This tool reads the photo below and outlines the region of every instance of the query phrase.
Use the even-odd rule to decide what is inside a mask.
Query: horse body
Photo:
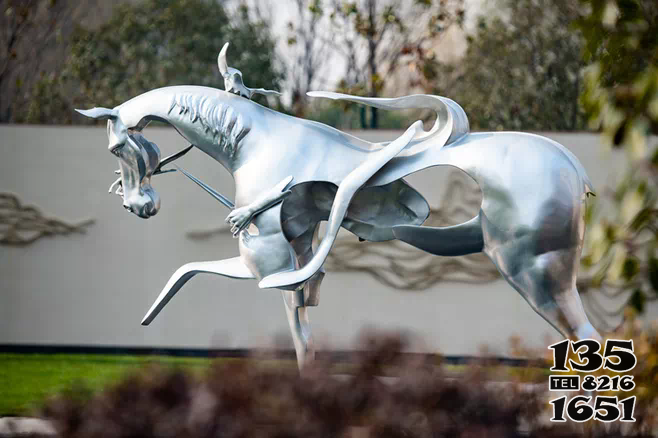
[[[533,308],[562,334],[580,337],[600,337],[586,317],[576,289],[576,281],[584,234],[583,208],[586,196],[592,185],[579,162],[564,147],[545,137],[516,132],[466,134],[452,144],[425,148],[414,154],[392,158],[365,185],[387,184],[409,174],[429,167],[447,165],[461,169],[478,183],[483,197],[480,213],[471,220],[455,226],[440,228],[405,225],[391,226],[395,237],[435,255],[455,256],[484,251],[505,278]],[[313,273],[312,258],[307,263],[309,271],[280,272],[260,282],[261,287],[279,287],[283,284],[302,284]],[[315,264],[321,266],[323,260]]]
[[[450,256],[484,251],[506,279],[538,313],[564,335],[600,337],[586,318],[574,284],[585,230],[582,211],[585,194],[592,187],[581,164],[566,148],[544,137],[520,133],[468,133],[468,120],[460,106],[446,98],[421,95],[392,99],[361,98],[330,93],[316,93],[325,97],[347,99],[387,109],[422,107],[437,111],[437,120],[430,132],[409,132],[392,143],[373,144],[318,123],[287,116],[230,93],[206,87],[180,86],[151,90],[105,113],[110,120],[110,144],[118,142],[126,129],[140,130],[152,119],[170,123],[187,140],[222,164],[233,175],[236,185],[236,207],[244,208],[289,175],[294,181],[286,200],[252,217],[253,227],[239,234],[239,258],[216,262],[192,263],[177,270],[143,321],[147,325],[189,278],[199,272],[260,280],[260,286],[282,288],[289,323],[301,365],[312,352],[307,307],[317,305],[323,264],[340,225],[366,240],[379,241],[397,238],[433,254]],[[483,200],[479,214],[471,220],[453,227],[435,228],[421,226],[429,213],[429,204],[402,178],[421,169],[443,165],[456,167],[467,173],[481,188]],[[315,251],[318,223],[326,219],[331,233]],[[395,149],[394,157],[385,155]]]
[[[531,134],[503,133],[470,134],[457,143],[436,151],[428,150],[435,158],[427,160],[434,165],[450,165],[462,169],[477,182],[482,192],[481,210],[474,219],[464,224],[444,229],[423,227],[402,226],[393,230],[397,238],[436,255],[454,255],[482,251],[489,257],[505,279],[523,296],[533,309],[565,336],[600,338],[586,317],[576,289],[576,282],[585,229],[584,220],[584,203],[591,183],[575,158],[550,139]],[[456,252],[453,248],[455,239],[463,243]]]

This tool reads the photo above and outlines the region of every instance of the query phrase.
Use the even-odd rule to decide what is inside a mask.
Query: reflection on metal
[[[75,232],[84,233],[88,226],[95,222],[92,218],[72,224],[59,219],[44,216],[37,207],[22,205],[18,197],[12,193],[0,192],[0,245],[17,246],[25,246],[30,244],[42,237],[57,235],[66,235]]]
[[[356,272],[368,274],[384,285],[401,290],[419,291],[429,289],[443,281],[477,284],[487,283],[500,278],[500,274],[483,253],[479,253],[458,257],[437,257],[396,240],[378,243],[362,243],[351,236],[337,239],[324,267],[328,272]],[[465,221],[477,214],[481,203],[481,194],[474,182],[468,180],[462,172],[452,171],[446,180],[444,193],[439,204],[441,208],[432,208],[430,216],[426,222],[427,226],[447,226]],[[189,239],[204,240],[219,235],[231,235],[230,227],[222,226],[214,228],[188,231],[186,235]]]

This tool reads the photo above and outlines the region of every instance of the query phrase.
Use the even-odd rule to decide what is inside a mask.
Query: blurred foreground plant
[[[318,362],[299,375],[295,369],[259,366],[254,360],[217,364],[204,378],[196,379],[180,371],[155,368],[145,369],[92,398],[85,392],[69,392],[52,401],[44,412],[53,421],[62,437],[117,437],[121,436],[160,437],[240,437],[244,436],[315,437],[355,436],[356,430],[365,430],[366,436],[378,437],[463,436],[518,436],[519,424],[534,425],[542,407],[534,391],[521,392],[520,387],[510,385],[506,392],[486,385],[486,374],[477,370],[458,380],[447,380],[441,370],[428,363],[400,366],[399,354],[402,344],[399,339],[391,338],[372,342],[373,351],[361,354],[352,377],[340,378],[331,375],[328,364]],[[400,377],[395,383],[385,383],[378,378],[383,368],[397,365]]]
[[[627,309],[625,321],[614,333],[610,334],[609,338],[620,339],[633,339],[634,347],[638,362],[635,368],[630,372],[634,377],[636,388],[628,395],[637,395],[636,417],[639,423],[638,432],[646,434],[657,433],[658,429],[658,324],[654,323],[649,329],[645,329],[637,317],[636,311],[632,309]]]
[[[590,118],[591,127],[602,130],[606,143],[625,151],[627,167],[623,178],[610,198],[611,202],[607,209],[599,202],[597,215],[590,211],[587,218],[590,229],[583,265],[591,274],[591,279],[580,286],[583,292],[587,287],[601,291],[608,298],[623,298],[623,305],[613,312],[601,310],[601,316],[618,316],[627,304],[643,313],[647,302],[658,300],[658,150],[654,136],[658,134],[658,3],[654,0],[582,0],[589,8],[589,13],[579,20],[578,25],[585,38],[585,59],[589,64],[585,76],[585,88],[581,100]]]
[[[50,401],[43,414],[52,421],[61,436],[68,437],[337,437],[500,437],[617,436],[621,433],[648,436],[657,432],[645,415],[657,398],[651,387],[636,404],[637,423],[611,427],[591,421],[585,426],[576,423],[552,424],[547,420],[551,415],[545,375],[539,385],[523,385],[514,377],[500,381],[504,374],[486,361],[466,366],[457,376],[448,374],[445,366],[439,366],[429,357],[406,361],[401,353],[406,344],[398,337],[371,337],[366,345],[367,351],[358,353],[350,376],[331,374],[331,363],[318,361],[299,374],[293,367],[271,367],[258,360],[225,361],[217,363],[203,377],[171,368],[148,367],[95,395],[81,389],[69,391]],[[647,351],[658,353],[654,337],[652,344],[637,344],[638,360],[636,378],[640,387],[656,372]],[[382,374],[397,376],[383,379]]]

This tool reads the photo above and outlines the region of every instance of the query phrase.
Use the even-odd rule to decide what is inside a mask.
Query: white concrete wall
[[[146,221],[124,211],[119,196],[106,194],[117,162],[107,151],[105,127],[0,126],[0,190],[17,193],[23,202],[37,206],[46,214],[73,221],[90,217],[97,220],[85,234],[49,237],[23,248],[0,246],[0,343],[77,344],[142,346],[245,348],[269,346],[275,337],[286,338],[288,331],[279,292],[258,289],[256,281],[238,281],[205,274],[192,279],[149,327],[141,327],[140,320],[170,276],[182,263],[229,258],[238,254],[236,241],[224,235],[201,242],[187,238],[184,232],[221,225],[228,211],[178,173],[156,177],[153,184],[163,200],[159,215]],[[532,344],[540,345],[547,334],[556,337],[556,333],[503,281],[478,286],[445,282],[426,292],[397,291],[385,287],[365,275],[329,273],[323,284],[320,307],[311,309],[311,318],[318,343],[340,348],[349,348],[358,330],[366,326],[407,329],[417,333],[426,342],[417,349],[452,354],[473,354],[481,344],[487,344],[495,351],[504,351],[509,337],[517,333]],[[595,185],[600,189],[614,179],[614,165],[619,159],[604,155],[596,134],[547,134],[572,150],[582,161]],[[233,181],[220,165],[196,149],[180,161],[184,167],[225,194],[233,195]],[[408,178],[435,206],[442,192],[440,183],[449,171],[433,169]],[[159,145],[164,156],[187,145],[171,128],[149,128],[144,134]],[[394,138],[395,132],[358,133],[369,139]]]

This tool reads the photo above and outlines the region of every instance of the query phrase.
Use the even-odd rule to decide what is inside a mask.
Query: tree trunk
[[[573,103],[572,108],[573,114],[572,112],[571,129],[573,131],[575,131],[577,126],[578,121],[579,103],[578,99],[576,98]],[[575,91],[574,96],[580,96],[580,79],[579,75],[576,76]]]
[[[369,93],[370,97],[377,97],[376,82],[377,72],[376,53],[377,47],[375,39],[376,37],[376,17],[375,0],[368,0],[368,14],[369,18],[368,41],[368,54],[369,76]],[[378,117],[377,108],[371,107],[370,129],[378,129]]]

